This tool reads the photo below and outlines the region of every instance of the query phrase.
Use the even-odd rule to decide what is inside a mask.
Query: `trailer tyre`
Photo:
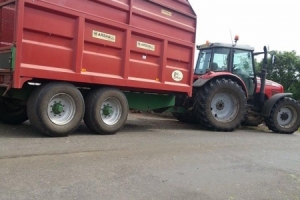
[[[82,121],[84,115],[85,109],[84,101],[83,97],[81,93],[76,87],[71,84],[67,83],[62,83],[55,82],[46,84],[39,87],[33,91],[29,98],[27,106],[27,111],[30,122],[34,127],[43,133],[50,136],[61,137],[66,136],[76,130]]]
[[[266,118],[265,122],[268,128],[274,132],[277,133],[291,134],[298,130],[298,129],[300,125],[300,107],[297,102],[297,101],[288,97],[285,97],[277,102],[272,108],[270,116]]]
[[[93,131],[98,134],[104,135],[113,134],[120,130],[124,125],[127,119],[128,115],[129,108],[126,96],[119,90],[114,88],[100,88],[102,89],[97,89],[90,92],[87,96],[85,100],[86,106],[86,110],[84,118],[84,121],[87,127]]]
[[[222,78],[224,79],[216,79],[209,82],[204,87],[197,95],[194,102],[194,111],[198,121],[208,128],[219,131],[232,131],[239,126],[244,119],[246,111],[246,99],[245,94],[241,87],[235,82],[229,79]]]
[[[0,122],[6,124],[16,125],[21,124],[24,122],[28,120],[26,108],[26,104],[23,105],[21,101],[15,100],[10,99],[0,98]]]

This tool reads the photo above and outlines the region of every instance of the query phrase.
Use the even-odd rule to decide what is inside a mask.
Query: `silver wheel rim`
[[[108,125],[113,125],[117,123],[121,117],[122,111],[122,107],[120,102],[117,98],[111,97],[109,98],[108,98],[102,103],[100,113],[101,118],[104,123]]]
[[[49,103],[48,104],[48,111],[47,113],[49,118],[54,124],[62,126],[68,124],[74,117],[76,112],[76,108],[74,99],[69,95],[65,93],[59,93],[52,97]]]
[[[297,113],[295,109],[293,107],[287,106],[286,107],[282,107],[279,111],[277,115],[277,121],[280,126],[284,128],[288,128],[294,125],[296,121],[297,117]]]
[[[220,92],[216,94],[215,94],[211,102],[211,111],[213,116],[217,121],[222,122],[229,122],[233,120],[234,120],[238,113],[239,108],[238,101],[237,97],[232,93],[230,92]]]

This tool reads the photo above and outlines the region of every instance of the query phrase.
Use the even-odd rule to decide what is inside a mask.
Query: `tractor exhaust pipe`
[[[265,86],[266,82],[267,70],[267,52],[268,54],[266,46],[264,46],[264,53],[263,64],[261,74],[261,80],[260,95],[260,99],[261,105],[263,105],[265,98]]]

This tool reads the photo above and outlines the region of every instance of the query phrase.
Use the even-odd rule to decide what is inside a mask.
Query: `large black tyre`
[[[26,121],[28,120],[26,107],[26,103],[24,103],[21,101],[11,99],[1,98],[0,99],[0,122],[6,124],[16,125],[21,124]]]
[[[98,134],[105,135],[114,134],[122,128],[127,120],[129,108],[126,96],[119,90],[114,88],[102,88],[100,89],[92,90],[85,99],[86,106],[86,110],[84,118],[84,122],[88,128]]]
[[[194,102],[194,107],[193,109],[197,118],[198,122],[210,129],[218,131],[232,131],[241,124],[244,118],[246,111],[246,100],[245,93],[239,85],[235,82],[230,79],[221,78],[213,80],[206,84],[200,92],[197,95]]]
[[[63,137],[75,131],[78,127],[82,121],[84,115],[85,109],[84,100],[82,95],[78,89],[71,84],[67,83],[59,82],[53,82],[40,86],[32,92],[29,98],[27,106],[27,113],[31,124],[38,130],[47,135],[55,137]]]
[[[259,115],[250,114],[246,114],[245,119],[241,124],[244,126],[257,126],[263,123],[264,121],[264,117],[263,117]]]
[[[271,113],[269,117],[265,119],[265,122],[268,128],[274,132],[277,133],[291,134],[298,130],[298,129],[300,125],[300,107],[297,102],[297,101],[288,97],[285,97],[277,102],[273,107],[271,111]]]

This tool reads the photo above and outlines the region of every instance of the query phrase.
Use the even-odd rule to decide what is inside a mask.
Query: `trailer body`
[[[196,25],[196,16],[189,3],[185,0],[85,0],[2,0],[1,6],[0,55],[0,83],[2,87],[17,88],[22,88],[25,82],[32,82],[50,80],[57,80],[86,85],[102,85],[118,87],[123,90],[164,93],[179,92],[191,95]]]

